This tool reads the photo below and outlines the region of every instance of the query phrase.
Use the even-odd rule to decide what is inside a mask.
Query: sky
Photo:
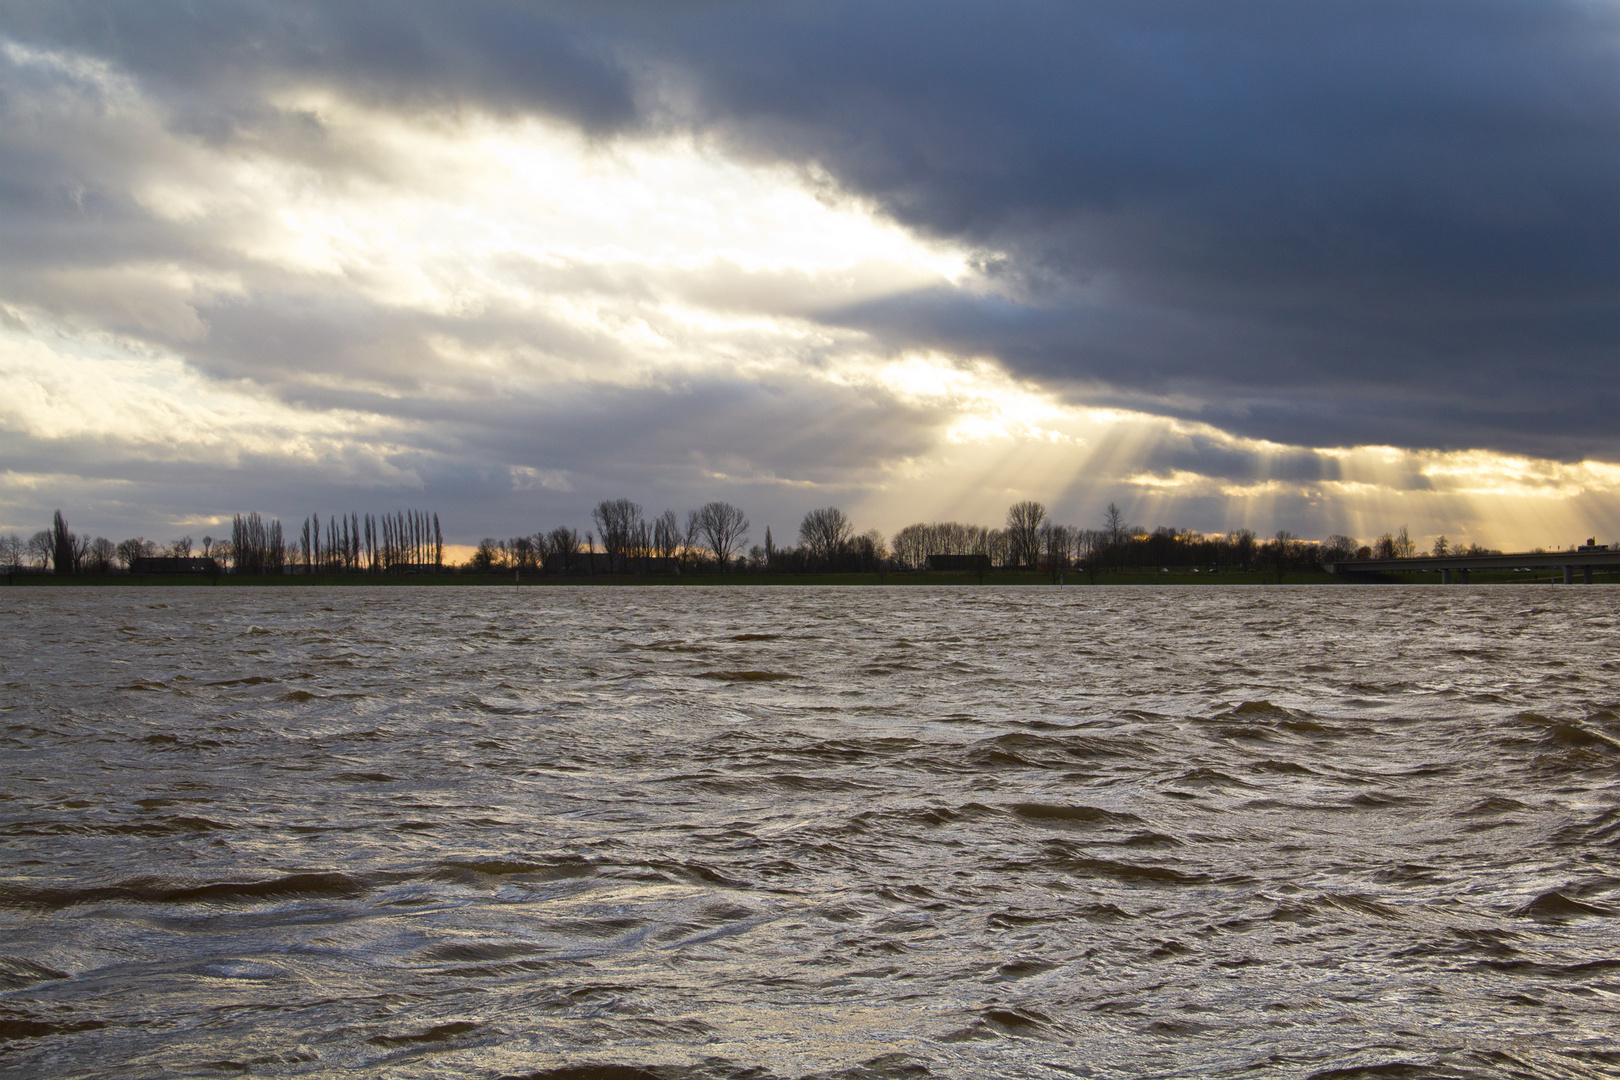
[[[1620,4],[1555,0],[1123,2],[562,2],[0,1],[0,531],[35,532],[60,507],[76,531],[113,538],[228,535],[231,515],[434,509],[457,545],[567,525],[585,530],[597,501],[628,496],[652,514],[725,499],[784,542],[807,510],[832,504],[888,534],[915,520],[1001,521],[1010,502],[1037,498],[1062,522],[1096,528],[1111,501],[1138,524],[1370,538],[1394,529],[1511,549],[1620,539]]]

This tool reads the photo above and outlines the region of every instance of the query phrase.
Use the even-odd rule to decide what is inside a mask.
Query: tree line
[[[582,534],[567,525],[507,539],[485,537],[477,546],[467,568],[476,571],[547,571],[565,574],[600,572],[617,573],[674,572],[707,566],[724,573],[737,569],[752,525],[742,510],[727,502],[716,501],[687,512],[684,520],[670,508],[648,521],[640,504],[624,498],[601,501],[592,512],[593,528]]]
[[[380,515],[354,513],[307,516],[296,537],[288,540],[280,521],[252,513],[234,516],[230,538],[203,537],[200,546],[188,535],[160,545],[139,536],[119,542],[75,535],[58,509],[50,526],[25,540],[14,534],[0,535],[0,566],[11,573],[25,568],[60,573],[107,573],[152,558],[212,558],[222,569],[242,574],[393,573],[464,569],[475,572],[612,573],[796,573],[917,571],[932,567],[1041,571],[1057,577],[1070,569],[1088,575],[1162,568],[1288,572],[1356,559],[1414,557],[1418,552],[1405,524],[1366,544],[1343,534],[1309,542],[1285,530],[1263,539],[1247,527],[1217,535],[1162,525],[1150,530],[1127,522],[1118,505],[1110,504],[1096,529],[1059,523],[1040,502],[1025,500],[1011,504],[1001,527],[955,522],[920,522],[903,527],[890,540],[874,528],[860,533],[844,510],[830,506],[806,512],[793,542],[779,546],[767,526],[762,543],[748,546],[752,524],[740,508],[717,500],[680,516],[670,508],[649,519],[638,502],[621,498],[599,502],[584,533],[565,525],[510,539],[483,538],[465,567],[445,567],[443,534],[438,513],[411,509]],[[1497,553],[1476,544],[1456,548],[1440,535],[1428,555]]]
[[[1001,527],[955,522],[921,522],[903,527],[890,539],[874,528],[859,533],[847,513],[834,506],[808,511],[800,522],[795,543],[778,545],[767,527],[762,543],[747,547],[750,524],[744,513],[727,503],[712,503],[681,518],[671,509],[649,520],[638,503],[623,498],[601,502],[592,512],[593,532],[562,527],[504,540],[486,536],[480,543],[468,568],[486,572],[498,571],[646,573],[715,570],[724,573],[795,573],[916,571],[940,566],[1048,572],[1055,578],[1072,569],[1096,579],[1101,574],[1161,568],[1289,572],[1317,568],[1324,562],[1417,554],[1406,525],[1367,544],[1339,533],[1320,541],[1305,540],[1284,529],[1265,539],[1247,527],[1216,535],[1164,525],[1151,529],[1129,523],[1118,505],[1110,503],[1098,528],[1058,523],[1041,503],[1025,499],[1010,506]],[[1444,536],[1436,540],[1433,555],[1453,553]],[[1475,544],[1454,553],[1494,553]]]
[[[297,544],[288,546],[291,568],[307,573],[385,573],[443,569],[444,541],[437,512],[406,510],[380,516],[352,513],[327,516],[324,537],[319,513],[305,518]],[[273,526],[279,536],[279,522]]]
[[[25,569],[66,574],[129,571],[144,559],[212,560],[220,569],[243,574],[324,573],[386,573],[443,568],[444,544],[438,513],[412,509],[380,515],[354,513],[330,515],[324,520],[316,513],[303,520],[301,535],[289,542],[279,519],[267,519],[256,512],[234,515],[230,538],[203,537],[199,545],[189,534],[162,544],[138,536],[116,543],[104,537],[80,537],[71,530],[58,509],[51,528],[24,539],[14,534],[0,534],[0,567],[12,573]]]

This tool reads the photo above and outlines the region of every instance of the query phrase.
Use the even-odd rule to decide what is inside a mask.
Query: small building
[[[220,564],[212,557],[144,557],[132,560],[129,569],[131,574],[217,574],[221,572]]]

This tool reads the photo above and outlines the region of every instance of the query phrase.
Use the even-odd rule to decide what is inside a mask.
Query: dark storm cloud
[[[261,98],[269,87],[309,80],[405,108],[541,109],[599,133],[688,124],[751,156],[815,162],[910,226],[1006,256],[992,265],[1008,300],[939,295],[822,314],[907,342],[986,352],[1047,383],[1284,441],[1492,447],[1568,456],[1620,453],[1611,424],[1620,400],[1612,367],[1620,345],[1620,12],[1610,4],[1561,2],[1257,2],[757,4],[140,3],[3,5],[5,30],[16,38],[106,55],[176,102],[184,122],[218,139],[251,138],[273,127]]]
[[[635,121],[631,87],[609,49],[564,6],[508,3],[426,3],[409,0],[285,3],[230,0],[208,3],[125,0],[90,5],[8,0],[0,6],[1,28],[16,39],[103,56],[142,79],[149,89],[189,108],[182,113],[200,132],[224,139],[237,134],[236,124],[256,126],[268,118],[262,99],[266,91],[304,82],[340,87],[373,101],[430,109],[466,104],[523,111],[540,108],[592,129],[615,129]]]
[[[1620,401],[1612,365],[1620,343],[1620,17],[1611,5],[1464,3],[821,6],[796,18],[759,8],[673,23],[703,121],[747,146],[816,160],[914,226],[1009,254],[1002,270],[1018,303],[908,297],[848,316],[896,338],[986,350],[1023,372],[1206,418],[1232,430],[1289,441],[1526,448],[1563,455],[1618,451],[1611,420]]]

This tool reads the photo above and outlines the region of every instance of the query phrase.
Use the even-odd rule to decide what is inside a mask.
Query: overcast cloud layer
[[[44,505],[67,505],[98,530],[174,530],[253,506],[276,513],[430,502],[472,537],[583,519],[594,499],[628,493],[656,508],[728,497],[781,528],[811,506],[841,501],[887,529],[918,516],[992,516],[1013,497],[1036,496],[1085,523],[1109,498],[1179,525],[1380,532],[1403,521],[1498,542],[1563,542],[1536,527],[1620,531],[1620,377],[1620,6],[1606,2],[1023,4],[0,3],[0,430],[2,527],[30,527]]]

